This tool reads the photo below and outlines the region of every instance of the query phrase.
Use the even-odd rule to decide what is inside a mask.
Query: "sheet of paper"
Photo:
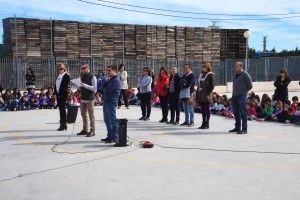
[[[80,87],[81,80],[79,76],[78,78],[72,79],[71,82],[77,86]]]

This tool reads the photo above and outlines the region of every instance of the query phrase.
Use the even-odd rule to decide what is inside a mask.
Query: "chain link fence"
[[[38,88],[47,87],[55,82],[56,76],[56,63],[63,63],[67,66],[68,71],[72,78],[77,78],[80,74],[80,67],[83,63],[87,63],[90,65],[92,73],[97,74],[99,69],[105,70],[105,67],[109,65],[118,65],[122,63],[125,64],[128,75],[129,86],[136,87],[138,79],[142,74],[142,69],[147,66],[151,68],[156,76],[157,76],[161,67],[164,67],[170,70],[172,66],[177,66],[181,75],[183,72],[183,67],[186,63],[192,65],[194,73],[198,76],[200,72],[202,64],[202,60],[158,60],[114,59],[92,59],[88,58],[84,59],[56,58],[28,58],[24,59],[18,58],[0,58],[0,81],[5,88],[12,88],[17,87],[23,89],[25,88],[25,76],[27,68],[32,68],[36,77],[36,87]],[[293,80],[300,80],[300,57],[279,58],[275,58],[250,59],[248,61],[248,71],[251,75],[254,81],[271,81],[276,79],[276,77],[279,73],[280,68],[285,67],[287,68],[292,79]],[[215,77],[216,85],[224,85],[228,82],[231,82],[234,75],[234,63],[240,60],[236,59],[227,59],[220,62],[216,61],[212,61]]]

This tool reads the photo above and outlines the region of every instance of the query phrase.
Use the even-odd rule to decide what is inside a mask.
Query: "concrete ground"
[[[71,134],[81,131],[81,116],[75,125],[69,125],[68,131],[62,132],[55,131],[58,126],[58,110],[46,110],[11,112],[0,112],[0,199],[7,200],[15,199],[20,200],[26,199],[35,200],[88,200],[92,199],[111,200],[141,200],[164,199],[181,200],[185,199],[226,200],[300,200],[300,127],[284,124],[249,121],[249,135],[238,135],[226,133],[232,128],[235,121],[212,115],[211,124],[211,129],[203,131],[197,129],[201,122],[200,115],[196,114],[196,126],[192,128],[173,126],[158,123],[161,113],[159,109],[153,109],[151,121],[145,122],[136,120],[140,117],[140,108],[132,107],[128,110],[123,108],[118,111],[118,116],[129,118],[128,129],[128,135],[137,144],[141,140],[149,140],[166,147],[178,147],[182,149],[170,148],[162,148],[157,145],[152,149],[142,149],[134,145],[121,148],[111,147],[107,144],[100,143],[99,139],[105,137],[105,129],[101,107],[96,108],[96,137],[90,138],[82,137]],[[55,152],[50,151],[54,144],[65,142],[69,138],[68,143],[55,147]]]

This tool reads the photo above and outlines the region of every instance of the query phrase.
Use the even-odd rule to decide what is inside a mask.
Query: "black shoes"
[[[247,134],[247,131],[243,130],[237,130],[236,128],[234,129],[233,129],[229,131],[230,133],[243,134]]]
[[[165,122],[168,124],[173,124],[174,122],[175,121],[170,121],[172,120]]]
[[[181,124],[179,125],[181,126],[185,126],[190,125],[186,122],[185,122]]]
[[[188,127],[193,127],[194,126],[194,122],[190,122],[187,126]]]
[[[168,121],[165,119],[163,119],[158,122],[163,123],[164,123]]]
[[[139,120],[143,120],[147,117],[142,116],[144,117],[139,118]]]
[[[247,134],[247,131],[243,131],[245,130],[241,131],[238,131],[237,134]]]
[[[60,127],[56,130],[58,131],[62,131],[67,130],[67,124],[60,124]]]
[[[101,139],[102,142],[109,143],[113,143],[114,141],[110,139],[108,137],[104,139]]]
[[[173,122],[172,125],[178,125],[180,123],[176,121],[177,122]]]
[[[240,132],[240,130],[238,130],[235,128],[231,130],[228,131],[231,133],[233,133]]]
[[[149,117],[146,117],[142,120],[147,121],[151,120],[150,119]]]
[[[90,134],[86,131],[82,130],[81,132],[77,133],[77,135],[86,135]]]
[[[86,136],[87,137],[91,137],[95,136],[95,132],[94,131],[90,131]]]
[[[209,129],[209,123],[205,122],[203,123],[202,124],[198,129]]]

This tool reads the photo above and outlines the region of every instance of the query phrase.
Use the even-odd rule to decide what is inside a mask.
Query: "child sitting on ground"
[[[278,113],[277,122],[285,123],[289,123],[292,115],[296,112],[295,111],[291,106],[291,102],[288,100],[286,100],[283,105],[283,110],[279,115]]]
[[[153,93],[153,95],[151,99],[151,105],[156,107],[160,105],[160,101],[159,98],[156,93]]]
[[[28,93],[27,92],[23,92],[23,94],[19,102],[19,106],[21,110],[30,110],[30,104],[31,106],[30,100],[28,96]]]
[[[292,99],[293,104],[292,102],[291,107],[295,110],[297,110],[298,101],[298,97],[296,96],[295,95]]]
[[[252,120],[256,119],[257,115],[256,110],[256,104],[255,100],[250,100],[250,101],[247,106],[247,114],[248,120]]]
[[[275,106],[275,107],[271,116],[271,120],[273,121],[277,121],[278,115],[280,115],[280,114],[283,110],[283,103],[280,101],[276,101]]]
[[[266,100],[264,104],[264,109],[263,109],[261,114],[257,116],[257,121],[267,121],[271,120],[271,116],[273,112],[273,108],[274,109],[272,105],[271,106],[271,102],[270,100]]]
[[[39,108],[42,109],[47,109],[48,107],[49,101],[45,93],[41,93],[41,97],[39,99]]]

